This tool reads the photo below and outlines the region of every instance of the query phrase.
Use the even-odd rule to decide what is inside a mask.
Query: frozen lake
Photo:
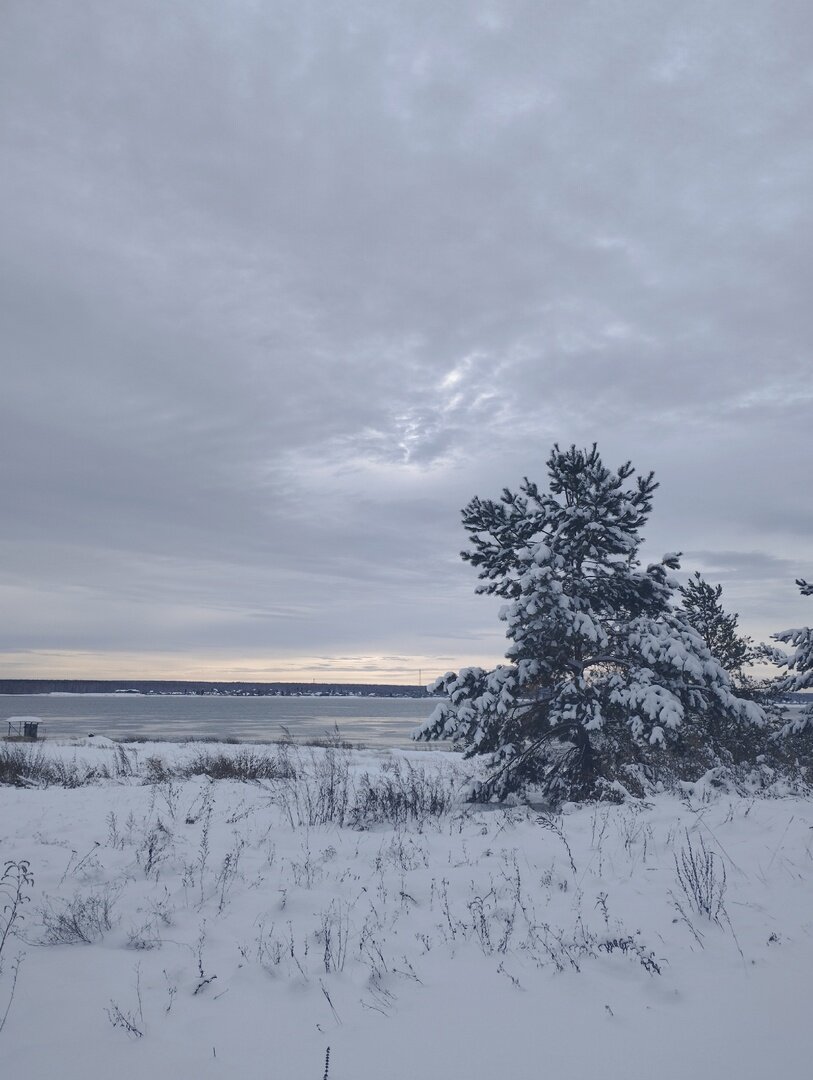
[[[5,734],[7,718],[14,716],[40,716],[47,738],[93,734],[117,738],[132,736],[151,738],[236,738],[243,741],[264,741],[280,739],[286,727],[295,738],[321,737],[336,726],[346,740],[371,746],[409,746],[411,731],[430,715],[438,701],[431,699],[346,697],[278,697],[172,696],[118,694],[110,695],[0,695],[0,735]]]

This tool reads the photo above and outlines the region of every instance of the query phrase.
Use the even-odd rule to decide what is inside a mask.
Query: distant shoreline
[[[395,697],[421,698],[429,696],[425,688],[417,685],[348,683],[214,681],[210,682],[177,680],[85,680],[57,679],[0,679],[0,696],[30,695],[78,695],[113,696],[138,695],[259,697],[274,696]]]

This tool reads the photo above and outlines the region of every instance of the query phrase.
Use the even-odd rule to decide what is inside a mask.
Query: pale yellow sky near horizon
[[[248,658],[217,655],[205,656],[189,653],[136,653],[114,652],[108,654],[63,650],[23,650],[0,654],[0,679],[173,680],[224,682],[295,682],[427,685],[446,672],[474,666],[490,669],[504,659],[496,656],[460,657],[406,657],[370,656],[346,657],[292,657],[270,663],[267,657]],[[770,665],[760,664],[751,669],[756,676],[768,677],[777,673]]]
[[[334,682],[390,683],[412,685],[430,682],[447,671],[475,665],[493,668],[499,657],[405,657],[378,656],[336,657],[293,657],[270,661],[268,657],[237,657],[220,654],[111,652],[106,654],[66,650],[21,650],[0,655],[0,679],[175,679],[195,681]]]

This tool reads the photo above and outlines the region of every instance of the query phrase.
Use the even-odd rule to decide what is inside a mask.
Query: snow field
[[[495,809],[469,806],[458,797],[471,765],[448,753],[262,747],[276,761],[276,777],[247,783],[185,774],[198,754],[237,756],[247,747],[154,744],[127,751],[128,767],[113,744],[45,745],[41,754],[81,770],[105,768],[114,778],[76,787],[0,787],[0,861],[28,860],[35,884],[2,954],[0,1018],[11,997],[16,956],[23,956],[0,1043],[4,1077],[178,1078],[320,1079],[330,1046],[329,1080],[490,1077],[644,1078],[805,1075],[813,1046],[808,1019],[813,967],[813,808],[804,798],[742,799],[697,786],[682,799],[664,795],[647,804],[584,806],[556,816],[525,807]]]

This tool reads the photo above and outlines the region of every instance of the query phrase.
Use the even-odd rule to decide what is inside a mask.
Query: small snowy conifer
[[[743,669],[757,663],[774,664],[783,662],[785,658],[779,649],[762,643],[755,644],[750,637],[738,634],[738,613],[728,614],[721,605],[722,586],[708,584],[698,571],[680,589],[683,609],[689,622],[702,637],[712,655],[729,674],[737,696],[756,701],[771,718],[778,719],[783,714],[781,680],[774,677],[756,677]],[[738,749],[740,758],[745,746],[732,743],[731,750]]]
[[[689,622],[701,636],[714,657],[730,674],[739,672],[751,657],[751,640],[738,634],[738,613],[728,614],[721,604],[722,585],[711,586],[697,571],[680,590],[683,609]]]
[[[813,688],[813,628],[804,627],[783,631],[774,635],[775,639],[794,646],[795,651],[786,662],[789,674],[782,681],[783,689],[792,692]],[[796,734],[806,730],[813,730],[813,701],[803,708],[795,719],[785,727],[784,734]],[[802,595],[813,596],[813,585],[802,579],[796,579]]]
[[[579,798],[599,791],[610,759],[632,753],[643,760],[652,749],[674,747],[691,734],[712,741],[731,725],[761,724],[765,717],[757,704],[737,698],[728,675],[673,599],[679,584],[668,573],[680,565],[673,553],[642,570],[637,556],[657,485],[652,474],[636,477],[630,462],[610,472],[595,448],[562,450],[556,445],[548,461],[548,492],[526,478],[517,494],[505,488],[499,502],[474,497],[462,514],[472,547],[461,555],[476,567],[483,582],[476,591],[505,598],[501,614],[510,643],[505,663],[488,672],[476,667],[445,675],[432,688],[448,697],[414,736],[419,739],[451,739],[465,746],[467,755],[489,754],[490,775],[474,797],[503,796],[528,782],[540,784],[551,798]]]

